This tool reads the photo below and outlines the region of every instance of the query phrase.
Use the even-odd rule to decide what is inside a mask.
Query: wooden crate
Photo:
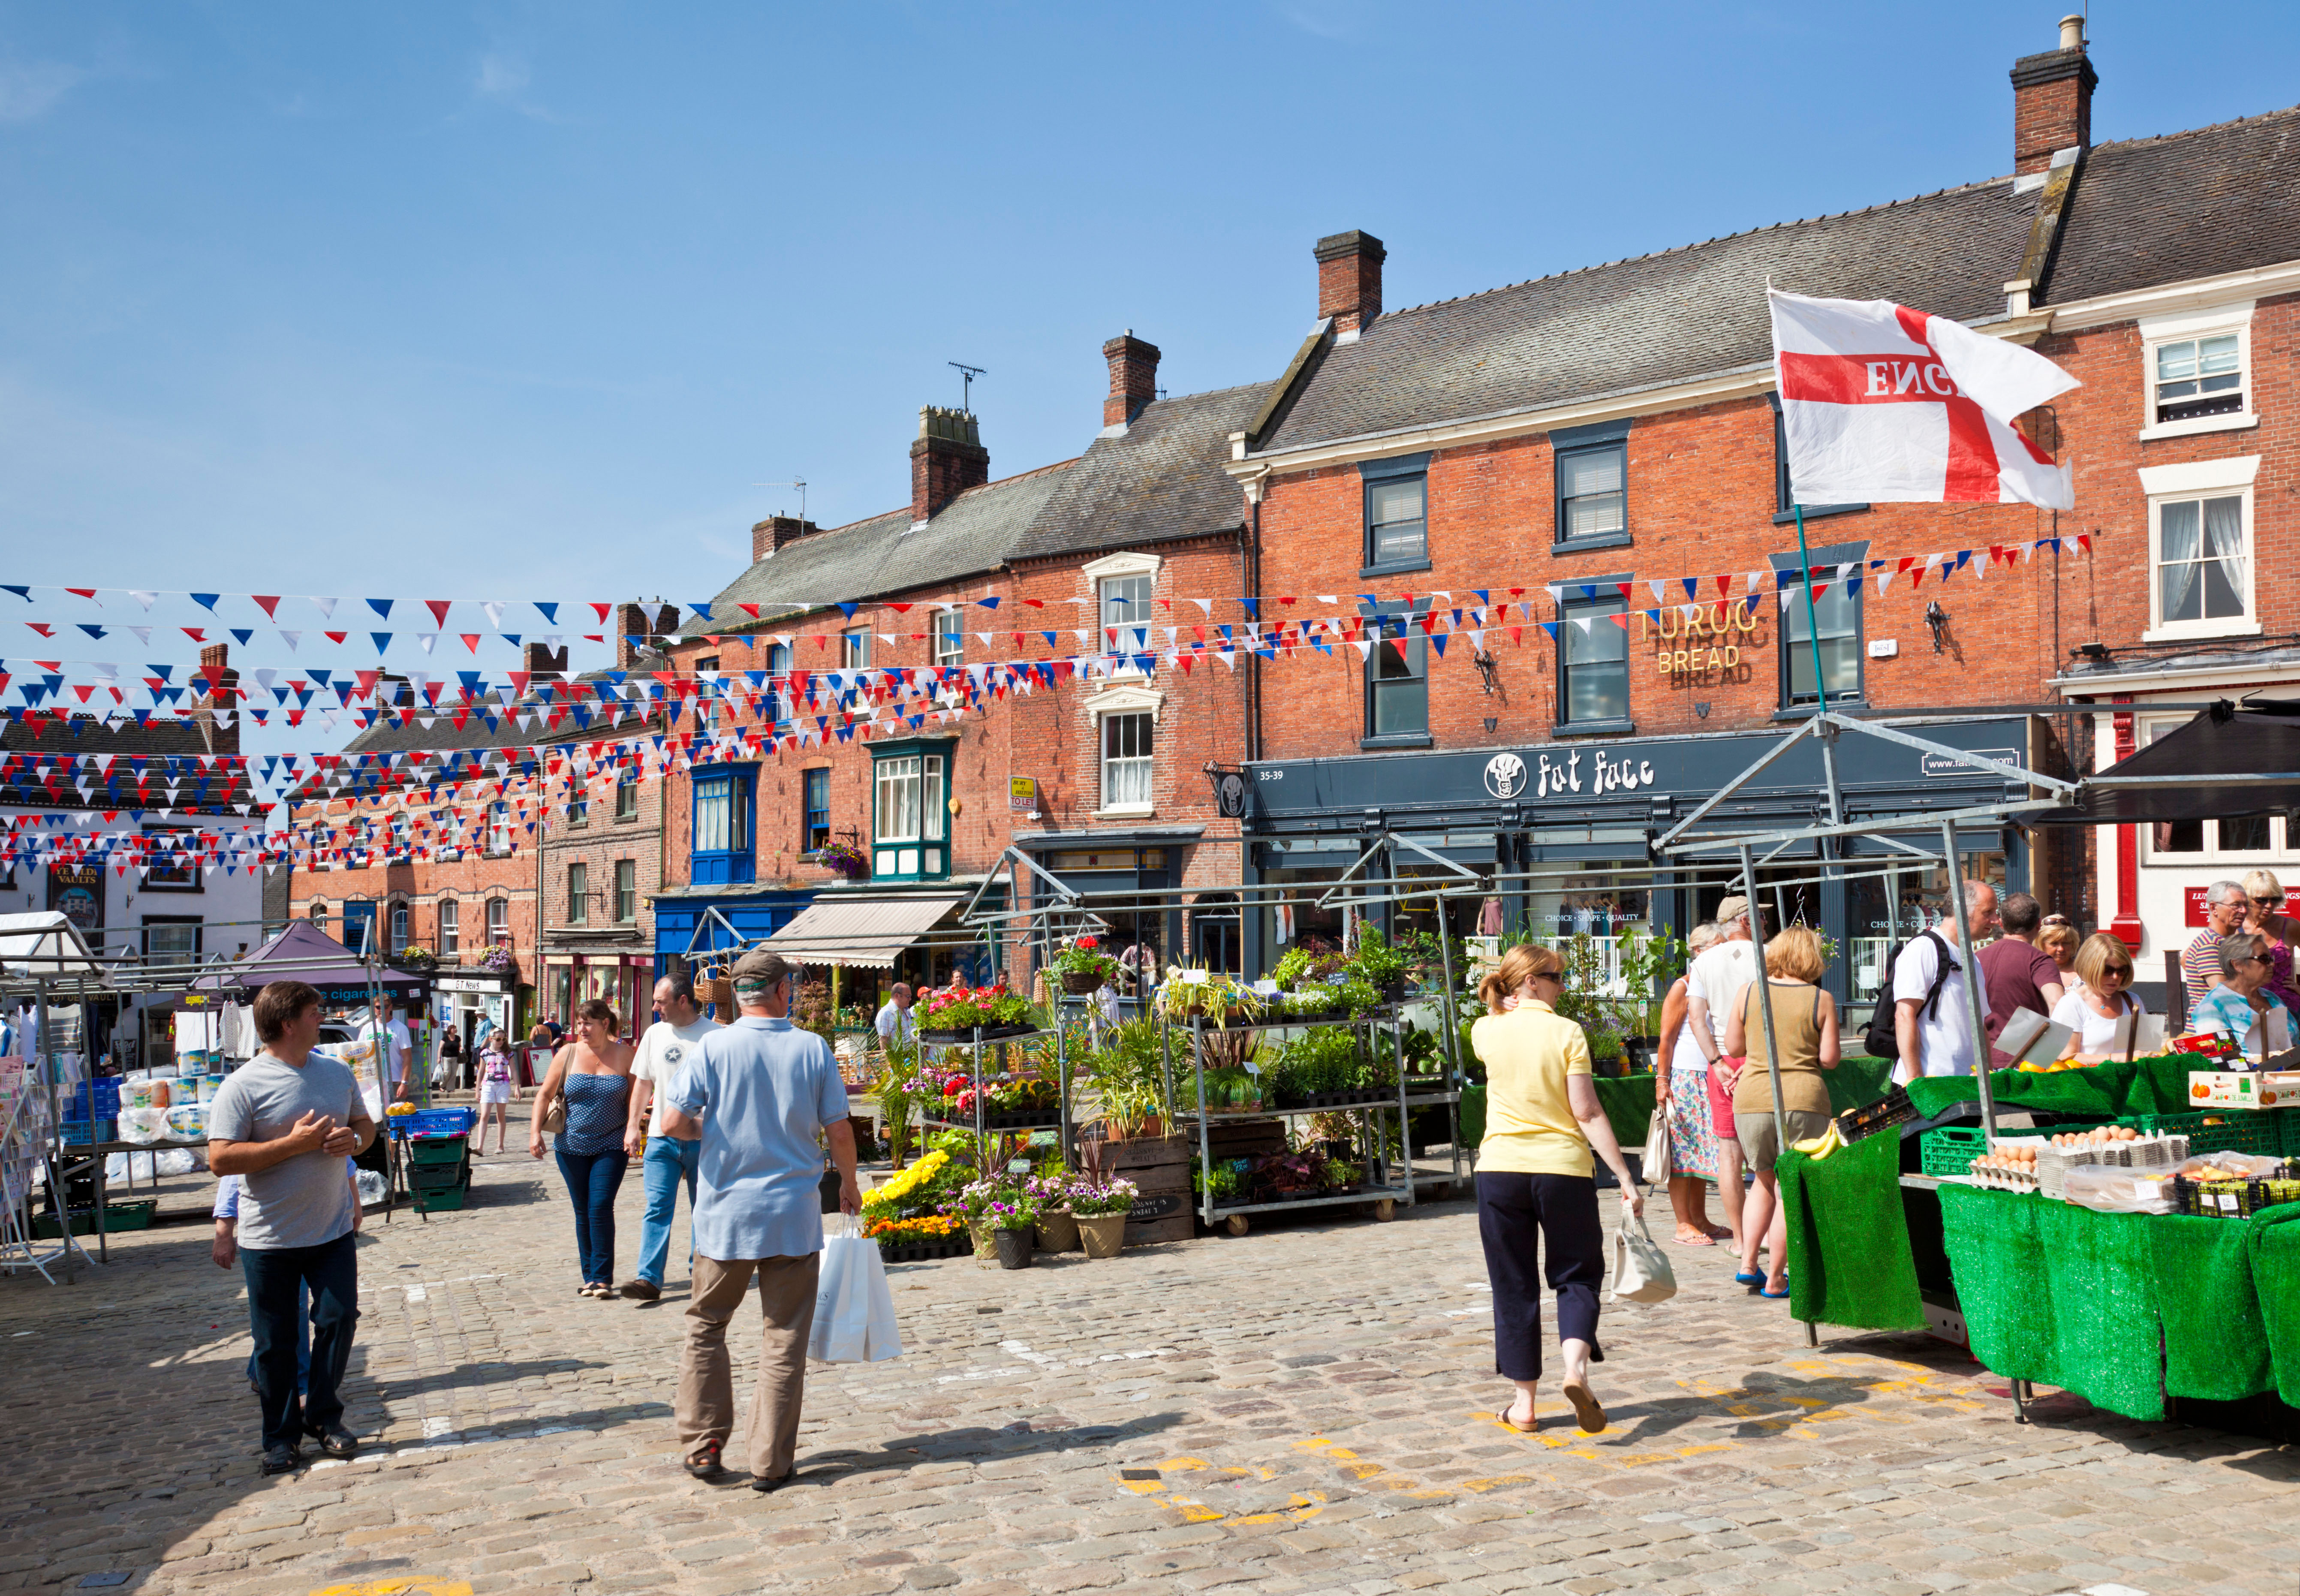
[[[1109,1143],[1112,1172],[1133,1182],[1141,1192],[1138,1207],[1155,1214],[1155,1217],[1130,1219],[1127,1231],[1128,1243],[1146,1245],[1186,1239],[1193,1234],[1191,1173],[1196,1165],[1196,1149],[1195,1139],[1173,1136]]]

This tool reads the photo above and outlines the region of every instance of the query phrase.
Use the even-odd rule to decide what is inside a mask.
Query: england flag
[[[1804,505],[1897,501],[2028,503],[2056,510],[2074,507],[2071,475],[2012,424],[2017,416],[2080,384],[2078,380],[2029,349],[1893,303],[1810,297],[1768,290],[1793,496]]]

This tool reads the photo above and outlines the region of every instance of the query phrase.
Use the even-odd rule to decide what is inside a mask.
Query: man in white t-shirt
[[[907,983],[897,982],[892,987],[888,1000],[877,1013],[874,1023],[875,1030],[882,1043],[906,1042],[914,1040],[917,1029],[915,1017],[912,1012],[914,997],[913,989]]]
[[[405,1099],[412,1088],[410,1067],[412,1047],[412,1035],[406,1022],[396,1015],[396,1000],[389,994],[383,995],[376,1012],[381,1023],[379,1032],[383,1041],[381,1065],[383,1094],[388,1101]]]
[[[1688,1014],[1684,1027],[1708,1064],[1706,1089],[1717,1142],[1719,1190],[1728,1224],[1738,1241],[1742,1201],[1742,1156],[1731,1108],[1733,1088],[1742,1059],[1723,1057],[1722,1040],[1732,1005],[1742,988],[1756,977],[1757,968],[1751,921],[1753,907],[1747,897],[1735,895],[1721,900],[1716,915],[1720,939],[1695,958],[1688,972]]]
[[[1898,1057],[1893,1079],[1903,1084],[1918,1077],[1973,1074],[1976,1058],[1967,974],[1956,952],[1957,931],[1953,904],[1948,914],[1904,947],[1893,967],[1893,992]],[[1967,881],[1961,884],[1968,932],[1977,943],[1999,923],[1996,894],[1989,884]]]
[[[644,1301],[659,1299],[680,1182],[687,1187],[691,1214],[696,1194],[700,1153],[700,1141],[678,1139],[666,1134],[662,1126],[661,1100],[704,1037],[721,1026],[701,1014],[689,977],[666,976],[655,984],[653,1001],[662,1017],[643,1034],[634,1055],[625,1150],[635,1157],[641,1154],[645,1203],[637,1274],[620,1289],[624,1297]]]

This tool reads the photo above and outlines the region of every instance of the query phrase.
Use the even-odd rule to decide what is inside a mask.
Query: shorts
[[[1775,1122],[1771,1110],[1752,1114],[1749,1124],[1738,1132],[1737,1139],[1752,1172],[1770,1171],[1774,1167],[1779,1151],[1775,1142]],[[1818,1138],[1825,1133],[1832,1117],[1828,1112],[1788,1109],[1782,1116],[1791,1144]]]
[[[483,1082],[479,1085],[478,1092],[478,1103],[480,1107],[509,1104],[512,1086],[506,1082]]]
[[[1734,1139],[1737,1133],[1730,1088],[1721,1084],[1721,1076],[1726,1070],[1737,1070],[1746,1063],[1744,1058],[1721,1057],[1711,1065],[1705,1075],[1705,1089],[1711,1112],[1712,1127],[1716,1137],[1721,1140]]]

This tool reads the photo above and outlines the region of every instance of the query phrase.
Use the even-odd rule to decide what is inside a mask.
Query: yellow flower
[[[863,1200],[865,1208],[875,1211],[899,1207],[906,1199],[936,1179],[949,1161],[948,1154],[935,1150],[916,1164],[866,1194]]]

